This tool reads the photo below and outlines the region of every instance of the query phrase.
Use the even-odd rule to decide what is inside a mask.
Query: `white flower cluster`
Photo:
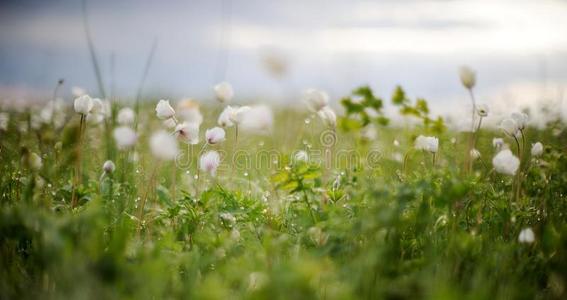
[[[306,89],[303,94],[303,99],[307,106],[310,111],[315,112],[324,123],[327,127],[335,128],[337,123],[337,119],[336,114],[333,109],[329,105],[329,98],[328,94],[324,91],[319,90],[315,89]]]

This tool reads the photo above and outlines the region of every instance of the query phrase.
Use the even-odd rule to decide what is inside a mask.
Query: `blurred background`
[[[362,1],[340,0],[284,1],[243,0],[166,0],[92,0],[87,2],[88,23],[107,92],[113,99],[130,100],[135,97],[151,48],[155,45],[154,55],[147,75],[144,92],[147,97],[192,97],[205,101],[213,99],[212,85],[223,80],[231,82],[236,90],[236,102],[256,101],[285,104],[297,102],[303,89],[313,87],[327,90],[335,102],[360,84],[370,84],[379,95],[389,99],[395,85],[401,84],[410,96],[426,97],[435,113],[443,114],[466,108],[470,101],[458,78],[458,68],[465,64],[477,71],[477,93],[479,99],[497,110],[506,110],[512,105],[531,107],[546,103],[567,115],[567,105],[563,99],[567,78],[567,5],[565,1],[538,0],[488,1]],[[0,97],[4,103],[48,100],[58,79],[64,77],[67,96],[73,86],[81,87],[98,97],[97,82],[89,54],[85,32],[82,0],[0,1]]]

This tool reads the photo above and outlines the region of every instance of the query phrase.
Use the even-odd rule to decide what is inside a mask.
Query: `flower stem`
[[[71,205],[72,209],[76,207],[78,203],[77,194],[77,189],[80,184],[81,176],[81,168],[82,164],[81,157],[82,151],[83,131],[83,127],[85,120],[85,115],[81,113],[80,118],[79,130],[78,141],[78,147],[77,152],[76,165],[75,176],[72,190]]]

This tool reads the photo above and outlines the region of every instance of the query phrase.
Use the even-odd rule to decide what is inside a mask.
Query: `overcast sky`
[[[116,97],[131,98],[135,93],[145,61],[154,39],[159,41],[146,86],[148,94],[172,97],[190,96],[205,99],[212,97],[211,86],[222,78],[234,84],[238,100],[294,101],[304,88],[313,87],[326,89],[335,101],[359,84],[370,84],[380,95],[388,97],[396,84],[402,84],[412,96],[426,97],[437,110],[447,110],[460,103],[469,103],[456,75],[460,65],[469,65],[478,71],[478,97],[489,103],[534,103],[545,97],[559,97],[567,80],[567,5],[565,1],[530,0],[498,1],[494,0],[454,1],[361,1],[343,0],[281,1],[247,0],[160,1],[150,0],[90,0],[88,4],[90,26],[108,90],[112,81]],[[0,1],[0,92],[11,97],[25,98],[33,91],[48,95],[58,78],[65,78],[67,87],[82,86],[96,95],[96,83],[89,57],[82,23],[81,0],[48,0],[38,1]],[[266,56],[285,63],[287,70],[283,77],[273,76],[266,67]],[[114,56],[114,72],[110,66]],[[226,58],[226,68],[221,67]]]

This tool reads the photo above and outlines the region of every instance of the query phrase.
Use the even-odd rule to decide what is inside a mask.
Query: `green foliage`
[[[346,116],[339,118],[339,127],[346,131],[361,129],[372,123],[375,123],[384,126],[388,125],[389,119],[384,116],[383,111],[383,100],[375,95],[369,86],[361,86],[353,91],[351,95],[340,100],[341,104],[345,110]]]
[[[430,111],[426,100],[422,98],[417,98],[414,104],[412,104],[412,101],[406,96],[405,92],[401,86],[397,86],[392,94],[391,101],[394,105],[399,107],[399,113],[403,116],[412,116],[421,120],[424,128],[426,131],[430,131],[435,134],[442,134],[446,129],[446,127],[443,120],[440,116],[433,120],[429,115]]]
[[[181,167],[155,161],[148,148],[148,135],[143,131],[134,151],[116,151],[116,172],[102,175],[101,165],[107,158],[104,126],[88,126],[80,184],[75,191],[80,201],[76,209],[70,207],[78,128],[74,118],[53,138],[40,137],[37,131],[51,130],[49,125],[21,133],[12,121],[0,140],[0,299],[54,298],[131,299],[207,298],[292,299],[565,299],[567,282],[567,135],[563,125],[556,123],[542,130],[526,129],[528,143],[540,141],[546,146],[542,156],[532,158],[527,150],[521,174],[523,184],[518,202],[512,200],[514,178],[491,171],[492,138],[500,133],[482,129],[477,146],[482,155],[469,175],[462,172],[464,144],[448,142],[457,133],[437,130],[434,119],[415,129],[383,128],[375,144],[358,143],[357,134],[343,133],[331,147],[323,147],[315,131],[297,135],[302,125],[293,111],[277,111],[274,131],[270,137],[240,133],[238,143],[233,143],[230,128],[224,144],[206,146],[222,151],[223,163],[215,178],[193,166]],[[363,114],[368,106],[381,113],[384,103],[367,87],[359,88],[343,103],[347,112],[341,123],[348,129],[380,124],[380,119]],[[348,160],[335,169],[323,166],[324,156],[311,155],[323,150],[365,154],[371,146],[380,148],[382,154],[376,163]],[[440,149],[435,166],[429,153],[411,151],[407,141],[424,131],[439,132]],[[391,101],[408,115],[429,120],[429,110],[425,100],[410,101],[401,88],[395,90]],[[242,161],[261,162],[250,158],[257,151],[263,151],[268,165],[245,165],[243,170],[232,165],[228,155],[236,149],[246,149]],[[149,132],[162,128],[149,106],[141,109],[141,125]],[[287,155],[297,143],[310,154],[309,160],[288,162]],[[530,227],[535,235],[534,243],[519,243],[520,230]],[[44,166],[35,170],[29,160],[31,153],[40,153]],[[387,155],[397,151],[408,154],[405,167]],[[213,126],[212,109],[204,109],[206,128]],[[10,112],[13,120],[29,118],[28,113]],[[392,139],[399,139],[401,146],[392,146]],[[139,160],[130,159],[135,150]]]

